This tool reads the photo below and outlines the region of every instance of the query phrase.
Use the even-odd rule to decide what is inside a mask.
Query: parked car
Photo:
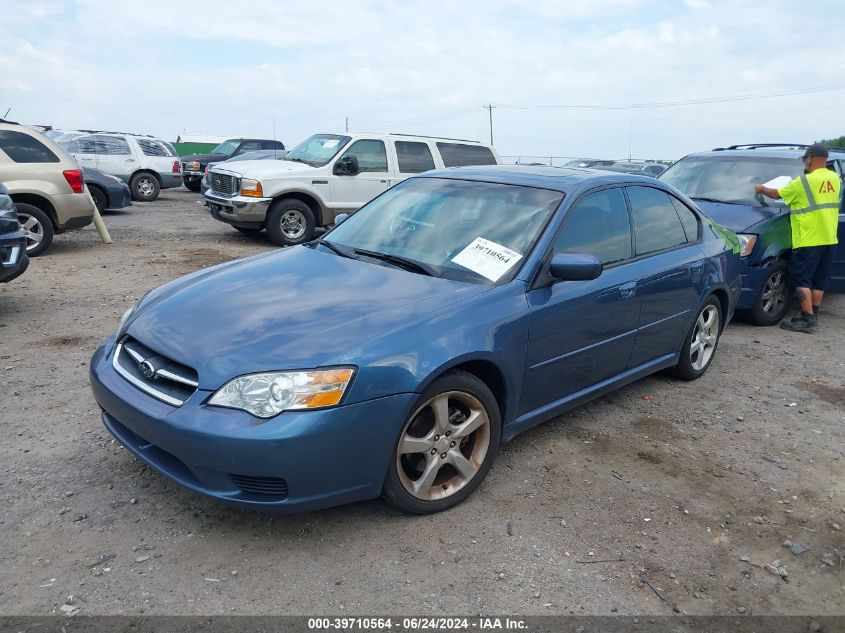
[[[561,166],[565,167],[572,168],[589,168],[602,169],[614,164],[615,161],[604,159],[582,158],[584,159],[576,159],[568,161]]]
[[[753,184],[767,182],[782,175],[793,179],[803,172],[802,156],[807,145],[775,144],[739,145],[687,155],[660,175],[660,179],[676,187],[691,198],[716,221],[739,234],[742,245],[742,293],[736,308],[749,320],[759,325],[771,325],[780,322],[789,310],[792,294],[787,273],[787,264],[791,251],[791,231],[788,209],[781,201],[774,201],[754,193]],[[839,217],[839,245],[835,256],[833,276],[828,287],[830,292],[845,292],[845,208]],[[845,171],[845,150],[830,150],[828,166],[842,176]]]
[[[0,123],[0,182],[4,183],[17,208],[17,214],[26,238],[26,252],[29,257],[38,256],[49,247],[56,233],[83,228],[92,222],[95,208],[86,192],[81,169],[75,161],[61,147],[38,131],[23,125]]]
[[[204,193],[212,216],[244,233],[255,233],[265,229],[269,238],[278,245],[296,245],[312,240],[317,227],[331,225],[339,214],[352,212],[393,185],[411,175],[437,168],[470,165],[491,165],[500,163],[499,157],[491,146],[471,141],[390,134],[318,134],[309,138],[288,153],[282,161],[246,161],[237,165],[218,165],[209,171],[210,189]]]
[[[422,514],[448,509],[464,500],[483,481],[504,441],[571,408],[659,370],[670,369],[682,379],[693,380],[708,370],[740,290],[737,236],[708,220],[690,200],[665,183],[647,177],[545,167],[497,166],[433,170],[408,179],[373,200],[317,241],[200,270],[152,291],[126,312],[115,334],[92,357],[90,381],[107,430],[142,461],[182,485],[215,498],[258,509],[307,510],[381,496],[403,511]]]
[[[170,144],[153,137],[123,133],[96,132],[96,133],[76,137],[66,141],[60,138],[59,142],[78,162],[82,167],[93,167],[119,178],[129,185],[133,200],[147,202],[157,199],[161,189],[178,187],[182,185],[181,162]]]
[[[637,161],[617,161],[611,165],[600,168],[610,171],[616,171],[626,173],[634,173],[649,176],[656,177],[666,169],[666,165],[660,163]]]
[[[29,260],[26,254],[26,238],[19,222],[15,206],[4,185],[0,182],[0,283],[11,281],[24,273],[29,265]]]
[[[195,154],[182,157],[182,164],[185,187],[192,191],[199,192],[205,171],[209,163],[222,162],[246,153],[258,151],[285,151],[285,146],[281,141],[265,139],[229,139],[220,144],[207,154]]]
[[[118,178],[93,167],[83,167],[83,177],[85,182],[98,210],[102,212],[108,209],[121,209],[132,205],[131,193],[127,184]]]
[[[244,153],[220,162],[209,162],[205,168],[201,184],[201,190],[203,194],[210,188],[210,184],[208,180],[208,170],[218,164],[237,162],[247,160],[283,160],[289,152],[286,150],[259,150]]]

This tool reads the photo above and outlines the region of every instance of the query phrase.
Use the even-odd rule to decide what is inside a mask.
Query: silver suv
[[[145,202],[153,201],[157,198],[161,189],[180,187],[183,183],[181,162],[175,150],[170,144],[151,136],[117,133],[96,132],[91,134],[73,137],[66,140],[67,136],[59,137],[58,141],[77,161],[82,167],[93,167],[119,178],[128,184],[134,200]]]

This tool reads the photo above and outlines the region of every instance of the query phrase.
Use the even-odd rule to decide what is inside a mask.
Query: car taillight
[[[74,193],[83,193],[84,189],[84,182],[83,180],[82,171],[77,169],[78,170],[64,170],[63,174]]]
[[[174,161],[172,169],[173,174],[174,173],[180,173],[181,171],[181,163],[178,161]]]

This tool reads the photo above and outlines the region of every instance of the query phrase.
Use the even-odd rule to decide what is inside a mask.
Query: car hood
[[[491,286],[471,284],[430,277],[374,263],[340,257],[330,252],[297,246],[199,271],[156,289],[142,301],[128,323],[127,332],[147,346],[198,371],[201,389],[216,389],[235,376],[254,372],[317,367],[338,364],[356,364],[353,351],[434,311],[489,290]]]
[[[219,153],[212,153],[208,154],[194,154],[180,157],[180,162],[186,162],[197,161],[201,163],[206,163],[214,161],[224,161],[231,157],[220,153]]]
[[[267,179],[286,175],[290,172],[297,172],[308,173],[312,172],[315,168],[307,164],[300,162],[282,159],[280,160],[255,160],[239,161],[229,164],[217,164],[214,169],[218,171],[223,170],[253,179]]]
[[[743,233],[758,223],[786,212],[784,207],[762,207],[749,204],[711,202],[693,198],[694,201],[704,213],[721,225],[737,233]]]

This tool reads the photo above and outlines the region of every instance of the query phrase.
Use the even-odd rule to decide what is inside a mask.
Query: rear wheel
[[[201,179],[185,178],[184,182],[184,186],[189,190],[193,192],[200,192],[201,188]]]
[[[290,246],[304,243],[313,239],[316,228],[316,223],[313,212],[308,205],[298,199],[282,199],[273,203],[269,210],[266,223],[266,229],[268,236],[274,243],[285,246]]]
[[[101,213],[106,210],[108,206],[107,197],[105,193],[98,187],[94,186],[89,186],[88,188],[92,198],[93,199],[97,209]]]
[[[500,412],[494,396],[486,384],[474,375],[461,371],[453,371],[434,381],[421,395],[415,408],[406,421],[398,438],[383,489],[383,497],[401,511],[412,514],[430,514],[448,509],[461,503],[479,486],[490,470],[496,457],[501,438]]]
[[[787,275],[787,262],[778,259],[770,268],[760,293],[754,305],[747,313],[748,319],[756,325],[769,326],[778,323],[784,318],[790,307],[790,288]]]
[[[154,175],[146,172],[142,172],[133,176],[130,181],[130,187],[133,199],[137,201],[150,202],[155,200],[159,196],[160,186],[158,180]]]
[[[16,203],[19,224],[26,238],[26,254],[30,257],[35,257],[43,253],[52,243],[54,232],[52,222],[47,214],[35,206],[23,203]]]
[[[684,341],[678,364],[673,368],[672,373],[683,380],[695,380],[705,373],[711,362],[717,348],[721,330],[722,315],[720,302],[715,296],[711,296],[700,310]]]

